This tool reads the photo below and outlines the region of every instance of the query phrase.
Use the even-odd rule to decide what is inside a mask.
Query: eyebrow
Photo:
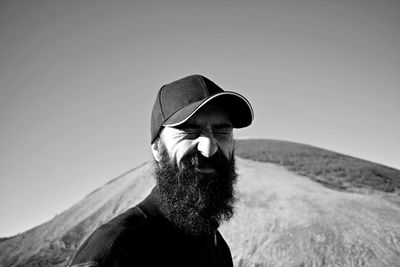
[[[213,127],[213,128],[218,129],[232,128],[232,124],[226,123],[222,124],[218,124]]]
[[[202,125],[195,124],[191,123],[186,123],[178,127],[178,128],[183,129],[197,129],[202,128]],[[221,123],[223,124],[218,124],[212,125],[212,128],[215,129],[221,129],[232,128],[232,124],[228,123]]]

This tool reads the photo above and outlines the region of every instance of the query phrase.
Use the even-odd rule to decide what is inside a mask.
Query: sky
[[[269,138],[309,144],[400,169],[400,2],[395,0],[332,0],[208,1],[173,0],[169,1],[106,1],[2,0],[0,4],[0,212],[0,236],[10,236],[27,230],[54,217],[106,182],[150,159],[150,115],[157,91],[162,85],[191,74],[205,75],[226,90],[236,91],[252,102],[255,118],[252,126],[235,132],[235,138]]]

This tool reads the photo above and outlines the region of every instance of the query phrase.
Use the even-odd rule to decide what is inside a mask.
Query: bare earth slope
[[[231,248],[235,266],[400,266],[400,213],[399,196],[392,193],[379,191],[361,194],[356,191],[343,191],[332,185],[321,184],[318,179],[311,179],[276,164],[254,161],[247,159],[237,158],[238,170],[240,174],[238,185],[239,201],[236,215],[233,220],[221,227],[221,231]],[[9,239],[0,240],[0,266],[66,266],[80,244],[98,226],[142,200],[155,184],[151,174],[151,163],[146,163],[118,177],[87,196],[81,201],[46,223]],[[398,176],[398,171],[392,170],[392,177]]]
[[[153,179],[151,173],[151,163],[146,163],[114,179],[102,187],[91,193],[82,200],[50,221],[23,233],[6,240],[0,243],[0,266],[65,266],[70,260],[76,250],[88,235],[96,228],[140,201],[145,198],[153,186]]]
[[[230,246],[237,266],[400,266],[400,207],[377,195],[365,195],[341,192],[327,188],[318,183],[288,171],[276,165],[245,160],[239,160],[241,178],[238,184],[240,191],[241,200],[238,206],[237,216],[228,224],[223,227],[222,231]]]

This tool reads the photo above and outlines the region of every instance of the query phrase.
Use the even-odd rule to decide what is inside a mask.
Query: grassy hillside
[[[246,140],[236,140],[236,154],[241,157],[258,161],[278,164],[283,166],[290,170],[302,175],[307,176],[319,182],[336,189],[346,190],[365,189],[364,191],[380,191],[400,194],[400,171],[374,163],[330,151],[307,145],[284,141],[260,139],[248,139]]]

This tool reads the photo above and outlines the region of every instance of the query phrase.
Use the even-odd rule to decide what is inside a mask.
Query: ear
[[[159,143],[158,145],[159,140],[157,140],[151,144],[151,149],[154,159],[158,162],[160,162],[161,157],[160,148]]]

